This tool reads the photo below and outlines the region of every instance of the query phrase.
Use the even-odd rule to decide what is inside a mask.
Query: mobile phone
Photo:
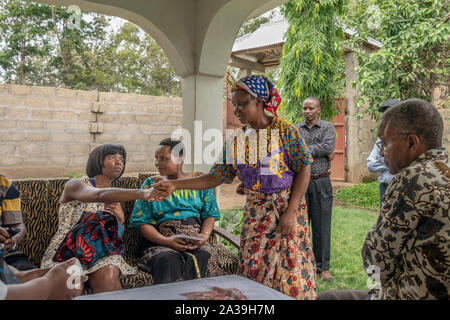
[[[179,238],[185,240],[198,241],[200,241],[205,240],[203,238],[199,237],[184,235],[175,235],[176,238]]]
[[[11,237],[12,237],[19,233],[20,231],[20,229],[16,227],[8,227],[8,229],[7,230],[10,236]]]

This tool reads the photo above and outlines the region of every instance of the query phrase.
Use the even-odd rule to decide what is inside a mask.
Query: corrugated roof
[[[246,50],[265,47],[278,44],[283,44],[285,41],[285,34],[289,26],[289,22],[285,19],[281,19],[283,20],[274,21],[261,25],[258,29],[251,33],[237,39],[236,40],[232,49],[232,53]],[[369,38],[367,42],[372,45],[379,48],[383,45],[375,39]],[[354,35],[356,32],[355,30],[343,27],[343,31],[350,36]]]

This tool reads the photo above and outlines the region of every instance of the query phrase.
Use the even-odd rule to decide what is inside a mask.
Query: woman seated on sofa
[[[88,279],[88,284],[94,293],[121,290],[119,277],[136,273],[137,268],[127,264],[122,256],[124,249],[124,243],[122,239],[124,216],[121,203],[132,200],[141,199],[147,201],[161,200],[168,196],[151,190],[111,188],[113,180],[118,179],[124,173],[126,160],[126,152],[122,145],[115,144],[105,144],[94,149],[89,156],[86,171],[89,179],[71,179],[65,185],[60,198],[59,219],[59,227],[43,257],[41,267],[46,268],[50,267],[74,257],[78,258]]]
[[[129,223],[135,228],[139,228],[142,236],[139,246],[137,263],[138,267],[152,275],[155,284],[167,283],[176,281],[223,275],[223,270],[219,268],[217,252],[207,241],[212,231],[215,220],[219,219],[220,215],[214,193],[212,189],[202,191],[186,190],[179,190],[175,192],[166,200],[160,202],[136,201]],[[178,179],[191,178],[200,174],[192,172],[182,172],[184,145],[179,141],[168,138],[161,141],[155,153],[156,162],[155,164],[161,176],[147,178],[141,188],[150,189],[153,184],[166,179],[173,180]],[[202,240],[196,241],[179,238],[179,235],[195,236]]]

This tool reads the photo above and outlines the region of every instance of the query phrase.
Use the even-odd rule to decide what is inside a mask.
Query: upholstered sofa
[[[43,255],[47,247],[58,228],[58,215],[59,205],[58,201],[65,184],[70,179],[66,178],[55,178],[53,179],[22,179],[13,181],[20,192],[21,196],[21,205],[24,222],[27,228],[27,234],[18,246],[18,249],[25,253],[36,266],[40,266]],[[218,243],[217,234],[234,244],[232,245],[238,246],[238,239],[221,228],[215,227],[209,241],[215,247],[219,254],[219,262],[227,274],[234,274],[238,272],[238,257],[223,245]],[[137,246],[140,235],[139,231],[128,226],[128,222],[134,205],[134,201],[126,202],[124,239],[125,245],[125,260],[132,265],[136,265],[134,257],[137,249]],[[124,289],[134,288],[151,285],[153,282],[151,275],[140,270],[137,274],[124,277],[120,280]],[[114,187],[127,188],[139,188],[147,177],[155,175],[151,173],[149,174],[141,174],[137,177],[122,177],[114,182]],[[86,287],[84,294],[91,293],[90,289]]]

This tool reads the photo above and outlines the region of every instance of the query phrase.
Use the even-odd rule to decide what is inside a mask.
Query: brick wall
[[[169,137],[172,131],[182,126],[182,98],[160,97],[113,93],[93,92],[56,88],[0,84],[0,155],[0,172],[12,178],[43,177],[52,177],[63,176],[70,172],[75,173],[84,173],[89,152],[96,146],[105,143],[122,143],[128,152],[126,172],[135,172],[154,171],[154,152],[157,144],[165,137]]]

